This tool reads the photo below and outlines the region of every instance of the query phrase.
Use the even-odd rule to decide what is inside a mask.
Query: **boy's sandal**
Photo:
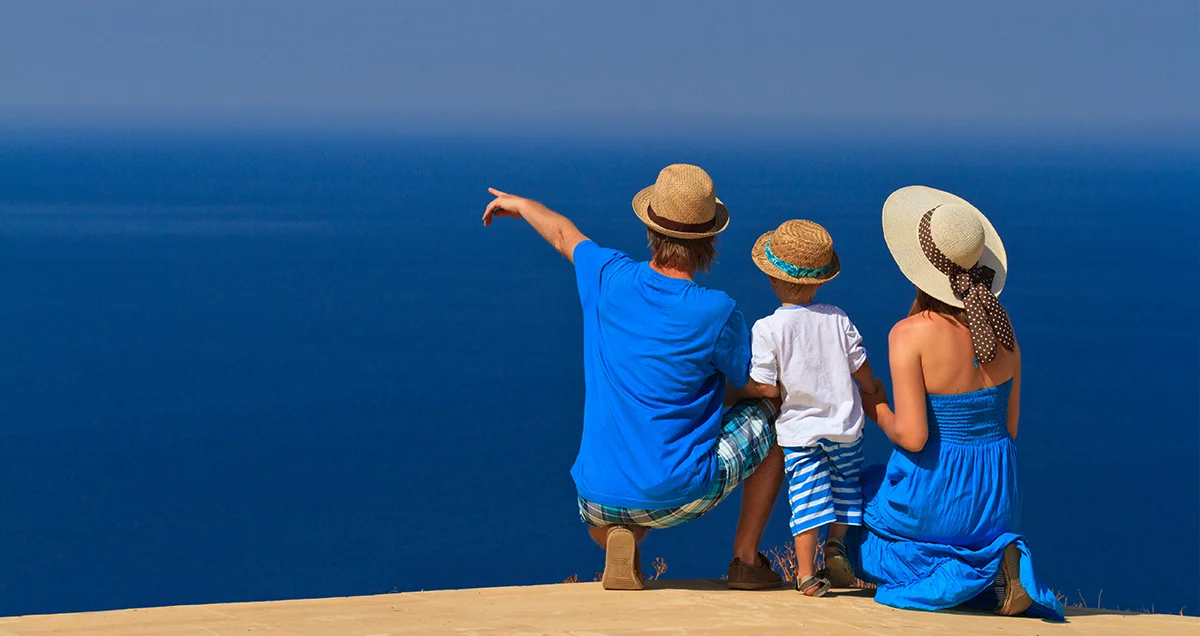
[[[824,555],[826,567],[824,573],[834,587],[841,588],[849,588],[853,586],[856,580],[856,573],[850,560],[847,548],[841,540],[831,537],[826,543]]]
[[[833,586],[828,579],[814,575],[808,575],[802,580],[798,580],[796,584],[796,590],[807,596],[814,597],[820,597],[826,594]]]

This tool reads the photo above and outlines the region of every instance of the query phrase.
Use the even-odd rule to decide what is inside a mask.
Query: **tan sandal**
[[[622,526],[611,526],[607,532],[605,568],[601,580],[603,588],[607,590],[643,590],[645,585],[638,559],[640,555],[635,536],[629,528]]]
[[[1032,599],[1021,583],[1020,578],[1020,552],[1015,543],[1011,543],[1006,547],[1001,565],[1003,592],[1001,604],[994,612],[999,615],[1012,616],[1023,614],[1032,604]]]
[[[796,582],[796,590],[807,596],[814,597],[821,597],[831,590],[833,586],[829,580],[823,577],[816,575],[809,575]]]

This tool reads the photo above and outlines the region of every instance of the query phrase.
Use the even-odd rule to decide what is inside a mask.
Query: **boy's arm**
[[[859,369],[852,373],[853,378],[859,387],[864,413],[870,419],[883,427],[880,418],[887,419],[890,415],[887,402],[887,396],[881,381],[876,377],[869,362],[864,360]]]
[[[861,392],[864,396],[874,394],[881,386],[877,383],[877,379],[869,362],[864,360],[859,369],[852,373],[853,378],[859,386]]]

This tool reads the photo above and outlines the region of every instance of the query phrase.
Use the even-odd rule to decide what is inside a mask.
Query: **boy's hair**
[[[667,236],[647,228],[648,243],[652,256],[652,263],[660,267],[668,267],[679,270],[705,272],[709,271],[716,257],[715,236],[697,239],[683,239]]]
[[[810,302],[815,295],[816,291],[820,284],[808,284],[792,282],[770,277],[772,288],[777,297],[782,301],[787,303],[800,304]]]
[[[918,288],[916,297],[910,311],[909,316],[914,316],[926,312],[936,313],[956,321],[964,326],[968,326],[965,309],[950,305],[931,296]]]

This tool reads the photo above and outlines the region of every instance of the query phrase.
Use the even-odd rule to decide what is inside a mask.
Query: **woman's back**
[[[976,357],[971,331],[961,318],[930,310],[916,313],[897,324],[892,336],[893,343],[908,352],[909,359],[919,363],[919,369],[910,364],[909,373],[920,376],[924,395],[957,395],[996,387],[1011,381],[1007,406],[1006,423],[1010,436],[1016,438],[1020,409],[1020,350],[1016,345],[1012,351],[997,346],[995,359],[982,365]],[[915,383],[908,383],[909,387],[907,400],[912,413],[917,419],[924,419],[926,402],[923,395],[918,401]]]
[[[1000,385],[1014,378],[1017,362],[1017,354],[1000,347],[994,360],[987,364],[977,365],[970,330],[955,319],[932,311],[925,311],[905,319],[902,323],[911,323],[910,331],[917,342],[926,392],[930,394],[952,395],[971,392]]]

